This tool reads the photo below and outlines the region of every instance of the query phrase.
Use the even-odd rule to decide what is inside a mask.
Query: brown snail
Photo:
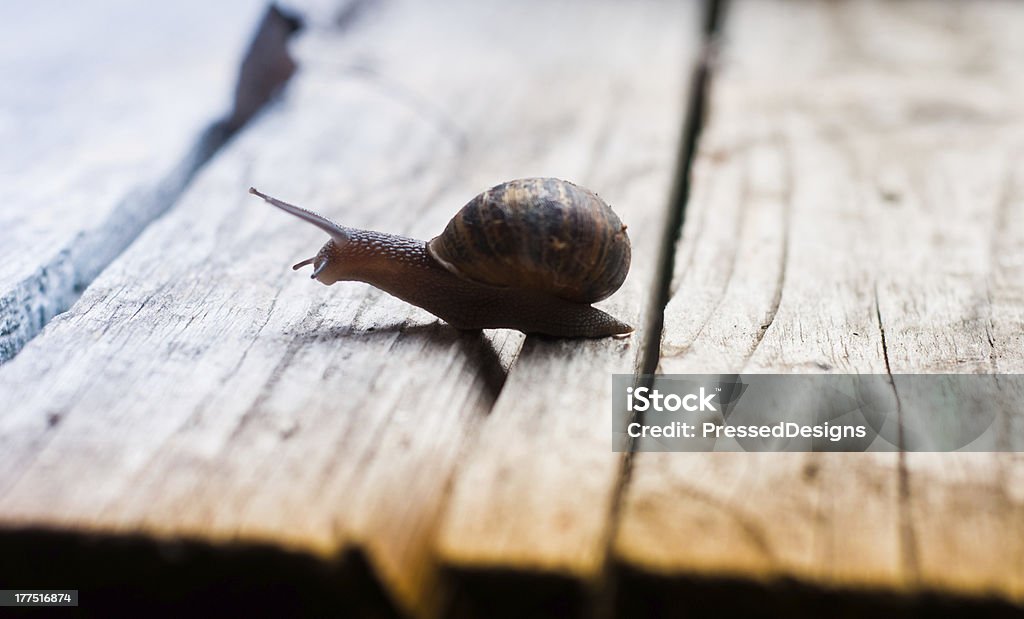
[[[340,226],[314,213],[286,203],[250,188],[250,193],[324,230],[332,237],[314,257],[295,264],[293,269],[313,264],[313,278],[328,286],[339,281],[363,281],[424,309],[460,329],[509,328],[525,332],[570,337],[601,337],[632,332],[633,327],[590,305],[615,293],[625,279],[630,263],[630,245],[625,227],[607,204],[588,189],[555,178],[532,178],[509,181],[491,188],[471,200],[451,220],[443,232],[429,242],[388,234]]]

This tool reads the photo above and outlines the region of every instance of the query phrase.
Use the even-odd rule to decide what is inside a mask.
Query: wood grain
[[[534,432],[507,437],[536,462],[499,493],[537,486],[534,513],[540,535],[521,539],[522,514],[491,521],[521,548],[503,555],[511,570],[555,565],[589,578],[599,566],[620,459],[608,450],[607,372],[632,371],[638,358],[667,210],[696,27],[688,7],[670,3],[591,3],[585,12],[574,2],[453,2],[437,5],[408,1],[338,7],[322,3],[306,10],[307,30],[294,43],[300,69],[279,105],[263,114],[204,169],[176,207],[151,227],[91,285],[78,303],[0,372],[5,414],[0,417],[0,521],[5,527],[46,526],[81,532],[269,544],[333,561],[364,563],[401,609],[427,615],[441,603],[432,548],[456,467],[467,465],[467,477],[456,480],[457,508],[450,514],[457,533],[474,477],[489,479],[495,463],[485,459],[528,396]],[[350,225],[430,239],[477,192],[504,179],[540,175],[566,177],[598,191],[628,223],[637,251],[626,287],[602,306],[642,327],[629,339],[592,342],[528,341],[515,332],[459,333],[424,312],[361,284],[339,284],[327,290],[287,266],[316,252],[325,235],[260,203],[245,191],[251,185]],[[543,448],[572,440],[573,469],[590,472],[574,498],[561,492],[577,487],[576,476]],[[555,545],[553,536],[578,520],[577,546]],[[448,524],[444,562],[457,550]],[[488,426],[487,438],[475,447],[481,425]]]
[[[652,3],[616,8],[602,6],[599,19],[609,27],[580,36],[575,45],[596,65],[622,66],[625,73],[612,79],[577,64],[573,79],[594,81],[581,89],[607,101],[608,108],[581,119],[592,135],[573,144],[582,150],[557,161],[585,164],[576,172],[608,199],[628,226],[633,249],[631,272],[625,286],[608,302],[612,312],[639,328],[631,338],[588,341],[527,339],[489,416],[456,473],[452,494],[438,537],[439,559],[454,577],[461,597],[454,602],[458,610],[480,616],[550,613],[552,608],[578,608],[600,583],[608,541],[610,517],[622,469],[622,455],[610,451],[611,373],[636,373],[643,360],[658,283],[661,242],[669,218],[680,142],[701,40],[699,3]],[[517,569],[548,576],[537,590],[517,577]],[[642,70],[624,68],[642,61]]]
[[[172,204],[194,171],[227,136],[204,133],[217,119],[226,119],[232,112],[232,93],[240,60],[265,8],[262,2],[251,0],[210,3],[194,1],[146,5],[120,0],[71,4],[47,0],[42,2],[6,1],[0,11],[0,81],[7,85],[0,99],[0,165],[5,195],[0,217],[0,363],[10,358],[56,314],[68,308],[88,283],[154,219]]]
[[[1021,365],[1020,199],[1021,152],[1024,128],[1017,105],[1024,83],[1015,28],[1024,22],[1024,6],[1003,2],[951,3],[817,2],[730,2],[696,164],[665,322],[659,371],[671,373],[734,372],[1016,372]],[[666,595],[682,582],[747,581],[775,591],[774,604],[787,595],[787,581],[836,592],[932,592],[1021,602],[1021,498],[1012,485],[1020,474],[1020,459],[1014,454],[640,454],[634,460],[613,552],[629,583]],[[1019,418],[1002,419],[1012,440],[1019,441]],[[739,606],[763,598],[738,596],[724,603]]]

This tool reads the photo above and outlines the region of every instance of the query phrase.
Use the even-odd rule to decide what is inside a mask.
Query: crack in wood
[[[874,298],[875,312],[880,335],[882,351],[886,372],[889,378],[896,404],[898,429],[897,438],[899,449],[897,456],[897,493],[899,504],[899,528],[900,554],[903,566],[912,582],[918,580],[920,571],[917,542],[910,510],[911,494],[905,437],[903,432],[904,415],[900,396],[894,380],[890,364],[885,328],[880,309],[877,281],[874,288]]]
[[[775,290],[768,310],[765,315],[765,320],[761,327],[755,334],[755,342],[747,357],[748,361],[754,354],[772,325],[780,307],[786,280],[786,271],[788,267],[793,204],[793,191],[795,180],[792,160],[792,156],[784,141],[780,139],[778,143],[781,151],[786,155],[783,157],[785,178],[784,183],[785,191],[782,199],[785,204],[781,243],[782,247],[778,276],[775,285]]]
[[[296,66],[287,49],[287,41],[301,26],[298,18],[272,5],[267,10],[240,64],[232,111],[224,118],[214,121],[199,134],[183,158],[152,186],[139,186],[127,193],[95,228],[78,233],[69,249],[62,250],[30,276],[7,291],[0,291],[0,364],[12,358],[55,317],[70,308],[86,287],[139,237],[149,225],[173,206],[197,174],[231,137],[265,106],[294,73]]]
[[[648,375],[656,373],[661,354],[661,342],[665,310],[670,298],[676,252],[685,219],[686,206],[691,194],[691,175],[698,148],[701,130],[706,117],[714,53],[724,0],[707,0],[704,5],[704,21],[699,59],[691,77],[677,158],[675,179],[668,203],[669,211],[659,254],[659,266],[653,280],[653,301],[649,304],[644,337],[644,349],[638,364],[635,386],[650,386],[654,382]],[[609,617],[614,612],[618,581],[613,562],[606,559],[598,581],[593,583],[588,597],[590,612],[597,617]],[[612,556],[617,531],[633,467],[633,453],[630,449],[622,458],[620,472],[613,492],[604,551],[606,557]],[[602,135],[597,144],[602,145],[608,139]]]
[[[723,0],[707,0],[705,9],[702,50],[692,76],[679,150],[677,157],[677,170],[669,204],[670,209],[659,256],[659,270],[654,279],[654,302],[649,306],[648,330],[645,334],[644,353],[639,368],[639,374],[649,374],[656,371],[661,354],[660,345],[664,323],[664,312],[670,298],[676,252],[682,229],[685,222],[686,207],[691,193],[691,176],[701,132],[705,120],[713,62],[713,53],[720,24]]]

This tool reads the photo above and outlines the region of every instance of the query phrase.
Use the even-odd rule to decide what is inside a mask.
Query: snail
[[[628,272],[631,253],[626,228],[608,205],[593,192],[566,181],[553,178],[527,178],[502,183],[474,197],[452,218],[442,233],[428,242],[389,234],[340,226],[314,213],[249,188],[250,193],[287,212],[322,229],[332,237],[315,256],[297,263],[292,269],[313,265],[312,278],[328,286],[339,281],[363,281],[433,314],[458,329],[508,328],[560,337],[600,337],[631,333],[633,327],[590,305],[609,296],[620,287]]]

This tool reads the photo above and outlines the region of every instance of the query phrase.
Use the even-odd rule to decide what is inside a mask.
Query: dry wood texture
[[[1024,280],[1021,269],[1024,129],[1019,103],[1024,93],[1023,5],[1006,2],[736,2],[729,5],[692,181],[693,191],[677,253],[671,301],[666,309],[660,372],[1019,372],[1023,363]],[[614,549],[628,581],[655,597],[681,584],[737,578],[784,588],[788,579],[833,591],[950,592],[1023,601],[1021,459],[1013,454],[642,454],[635,458]],[[1021,418],[1003,419],[1007,440],[1020,441]],[[759,604],[757,595],[714,598],[730,604]],[[650,602],[634,594],[630,603]]]
[[[650,304],[656,300],[659,252],[675,183],[676,162],[701,36],[699,3],[633,5],[616,16],[608,15],[615,24],[599,34],[592,30],[581,42],[593,62],[626,69],[631,80],[600,78],[586,90],[608,100],[604,119],[593,118],[593,139],[578,141],[590,154],[584,173],[622,213],[633,242],[633,265],[625,287],[611,300],[613,311],[639,327],[635,336],[624,340],[573,341],[527,340],[486,423],[456,473],[453,492],[439,535],[439,558],[457,579],[465,579],[459,606],[485,616],[499,612],[540,612],[532,603],[575,608],[600,583],[623,456],[610,451],[611,374],[639,371],[649,334]],[[514,578],[502,588],[500,572],[525,568],[562,581],[536,600],[530,600],[530,589]],[[471,591],[477,582],[488,582],[494,592]],[[614,31],[620,42],[610,44],[608,38]]]
[[[195,169],[262,105],[293,67],[282,46],[293,25],[283,18],[250,48],[228,109],[242,50],[262,9],[244,1],[209,7],[60,6],[65,19],[40,40],[32,30],[55,6],[16,3],[0,9],[0,78],[23,85],[0,98],[4,167],[9,193],[0,216],[0,361],[10,356],[99,273],[82,298],[0,370],[0,581],[51,573],[76,574],[100,585],[170,571],[203,587],[230,577],[314,593],[310,609],[481,616],[588,615],[616,596],[620,613],[780,609],[822,614],[836,601],[854,610],[923,610],[953,594],[989,611],[1024,602],[1024,460],[1015,454],[855,454],[639,453],[627,460],[611,451],[611,374],[639,371],[657,323],[661,264],[701,31],[699,2],[570,1],[308,1],[301,10],[307,26],[291,50],[300,69],[283,95],[195,176]],[[661,339],[661,372],[1024,372],[1024,37],[1024,4],[1007,2],[734,0],[725,11]],[[416,308],[360,283],[321,287],[287,267],[317,251],[325,235],[247,195],[250,184],[349,225],[429,239],[476,193],[502,180],[537,175],[567,178],[599,192],[628,224],[635,254],[625,287],[601,306],[639,327],[630,338],[578,341],[527,338],[512,331],[458,332]],[[1024,415],[997,418],[1001,446],[1021,448]],[[124,37],[94,37],[120,19]],[[145,228],[188,185],[167,215]],[[202,132],[217,117],[221,133]]]
[[[202,172],[174,210],[152,226],[89,287],[81,299],[0,372],[0,519],[5,527],[46,526],[77,531],[194,538],[214,542],[267,542],[322,558],[367,565],[401,608],[437,608],[437,566],[557,570],[585,583],[599,576],[621,461],[610,449],[609,372],[633,372],[640,356],[656,279],[699,25],[695,3],[589,3],[584,12],[573,2],[452,2],[441,5],[410,1],[311,9],[294,53],[301,68],[282,101],[252,124]],[[627,222],[636,252],[625,288],[602,306],[641,328],[630,338],[584,342],[532,341],[510,331],[460,334],[420,310],[359,283],[323,288],[287,267],[317,250],[325,235],[266,206],[245,192],[250,184],[348,224],[429,239],[474,194],[499,181],[535,174],[569,178],[599,192]],[[440,560],[430,552],[441,528]]]
[[[86,285],[155,218],[175,200],[195,169],[220,145],[230,131],[205,132],[218,118],[227,118],[232,111],[232,91],[238,64],[265,8],[259,0],[235,0],[213,3],[197,1],[146,4],[117,0],[86,3],[6,1],[0,9],[0,79],[6,85],[0,98],[0,173],[3,179],[4,202],[0,217],[0,363],[11,357],[55,314],[68,308]]]

